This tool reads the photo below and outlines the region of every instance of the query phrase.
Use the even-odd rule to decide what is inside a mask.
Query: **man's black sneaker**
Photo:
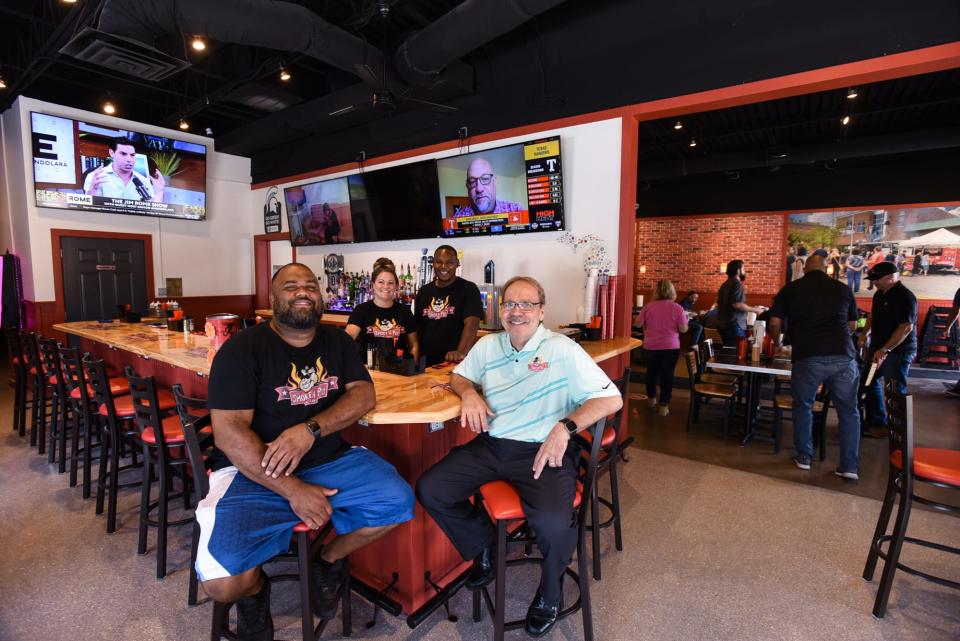
[[[493,544],[483,549],[480,555],[477,556],[465,582],[466,587],[471,590],[477,590],[482,588],[494,580],[496,576],[496,548]]]
[[[315,560],[312,565],[313,579],[313,609],[316,616],[325,620],[329,620],[335,617],[346,573],[344,560],[340,559],[331,564],[320,560]]]
[[[237,616],[237,641],[273,641],[274,630],[270,606],[270,582],[266,574],[261,572],[262,580],[262,586],[259,592],[251,596],[244,597],[235,602]]]
[[[528,635],[535,637],[539,637],[545,635],[555,624],[557,620],[560,606],[560,603],[551,604],[546,601],[538,588],[534,599],[528,609],[525,622],[525,629]]]
[[[811,458],[803,455],[798,455],[793,458],[793,461],[796,466],[797,467],[802,470],[811,470]]]

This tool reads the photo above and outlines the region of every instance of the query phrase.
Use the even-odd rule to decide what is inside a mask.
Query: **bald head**
[[[482,157],[478,157],[473,160],[468,167],[466,175],[466,183],[468,194],[475,213],[480,214],[491,213],[496,207],[496,181],[491,163]]]
[[[817,254],[807,257],[804,267],[804,274],[814,271],[826,271],[826,266],[824,256]]]

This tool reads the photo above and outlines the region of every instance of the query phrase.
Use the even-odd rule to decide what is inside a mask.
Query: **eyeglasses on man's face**
[[[466,179],[466,184],[468,188],[472,189],[476,187],[478,182],[484,186],[488,186],[491,182],[493,180],[494,174],[488,174],[490,173],[479,176],[478,178],[472,177]]]
[[[543,304],[539,302],[523,301],[504,301],[502,304],[503,309],[507,311],[511,311],[515,309],[520,309],[521,311],[528,312]]]

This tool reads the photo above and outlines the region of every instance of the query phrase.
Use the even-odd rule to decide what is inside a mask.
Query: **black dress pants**
[[[529,524],[533,530],[542,556],[540,590],[549,603],[559,602],[562,573],[569,564],[577,542],[577,532],[573,502],[576,489],[577,465],[580,449],[572,440],[565,454],[561,468],[545,467],[539,479],[533,479],[533,461],[541,444],[495,438],[483,432],[471,442],[457,447],[420,477],[416,489],[418,500],[446,534],[465,561],[473,559],[486,547],[495,543],[496,531],[487,515],[473,506],[469,500],[484,483],[504,479],[516,488]]]

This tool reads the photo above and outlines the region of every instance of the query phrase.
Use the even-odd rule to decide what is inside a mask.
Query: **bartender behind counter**
[[[426,356],[427,366],[445,361],[458,362],[464,358],[475,341],[483,311],[479,290],[475,284],[455,275],[459,263],[456,250],[447,244],[436,248],[433,259],[435,280],[421,287],[415,299],[415,312],[421,353]]]
[[[371,280],[373,292],[373,299],[358,306],[349,317],[345,330],[353,339],[358,340],[364,353],[371,344],[392,353],[399,348],[419,361],[419,348],[414,318],[408,306],[401,304],[395,300],[398,283],[398,279],[392,263],[382,264],[374,269]]]

